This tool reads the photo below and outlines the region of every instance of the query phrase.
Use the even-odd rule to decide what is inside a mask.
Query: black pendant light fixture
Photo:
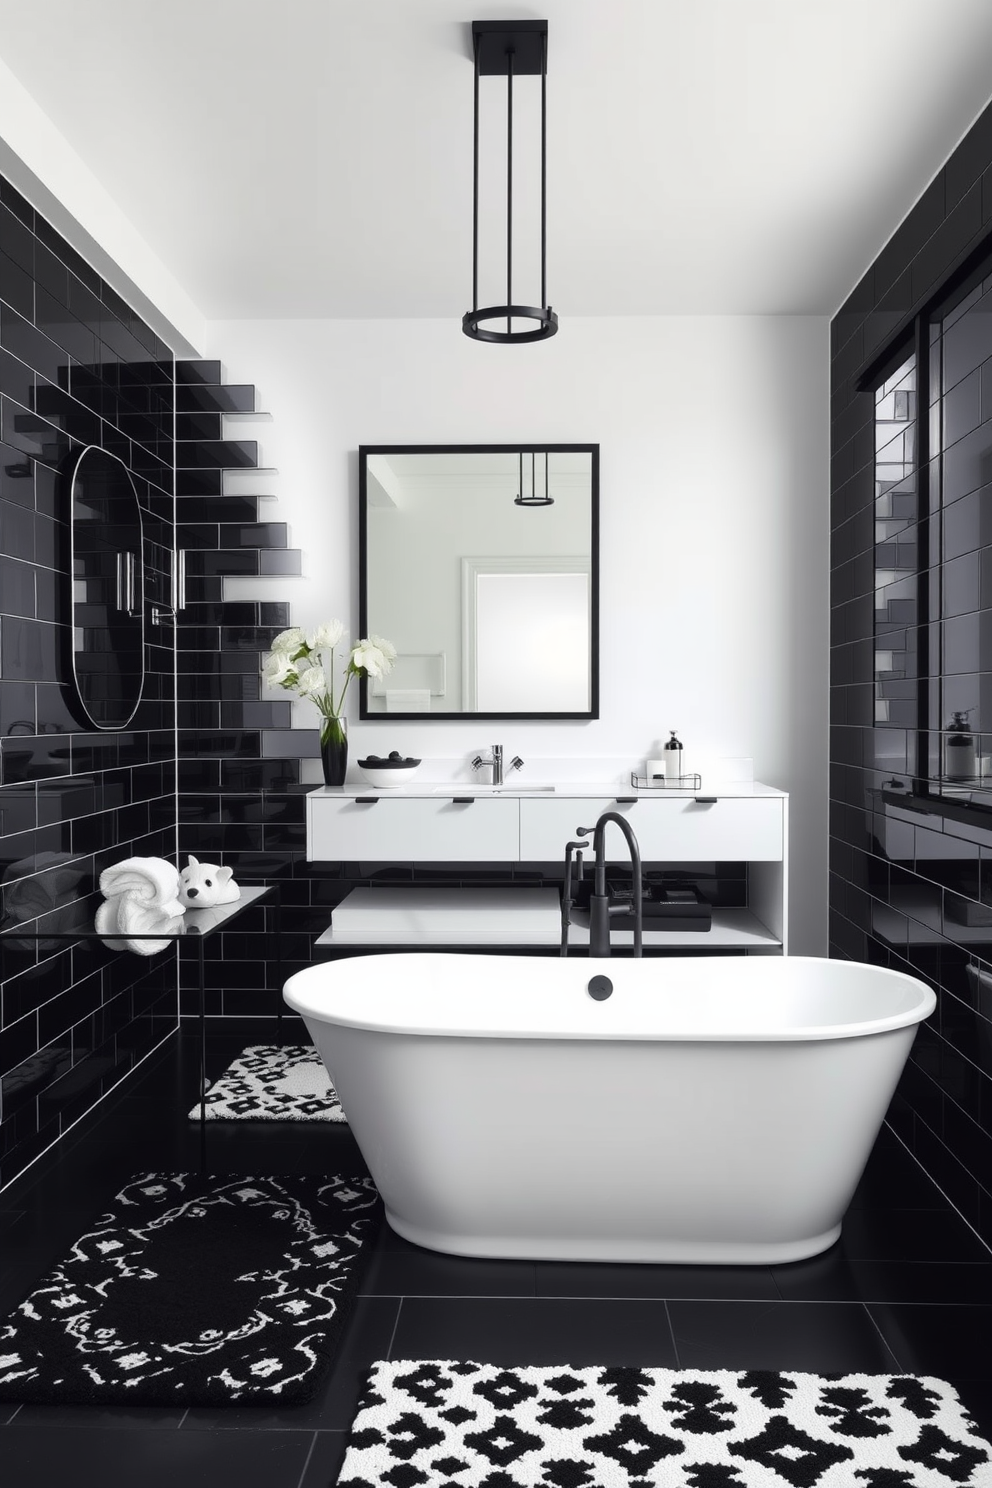
[[[558,331],[558,317],[547,303],[546,278],[546,84],[548,24],[546,20],[521,20],[513,21],[474,21],[472,26],[474,55],[473,309],[463,316],[462,327],[465,334],[476,340],[512,344],[548,339]],[[505,76],[507,80],[506,215],[506,304],[480,308],[478,289],[479,229],[479,76]],[[541,76],[540,171],[540,258],[541,306],[513,303],[513,87],[515,77]],[[538,323],[534,329],[514,330],[514,319]],[[490,328],[482,323],[505,320],[505,329]]]
[[[546,507],[555,503],[549,492],[548,469],[548,452],[543,451],[543,495],[539,494],[537,457],[535,452],[531,452],[530,495],[525,494],[525,486],[524,482],[525,472],[523,451],[519,456],[519,481],[518,492],[513,503],[526,508]]]

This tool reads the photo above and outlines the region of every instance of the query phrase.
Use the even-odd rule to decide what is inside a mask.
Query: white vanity
[[[709,791],[664,791],[569,783],[549,788],[510,782],[500,787],[428,783],[378,791],[357,785],[315,789],[307,797],[307,850],[309,860],[372,863],[563,864],[565,847],[580,826],[592,826],[604,810],[618,811],[631,823],[644,865],[744,862],[747,866],[747,907],[715,908],[709,931],[644,930],[644,948],[690,948],[775,953],[787,952],[788,798],[782,791],[754,782],[735,783]],[[412,885],[354,889],[333,913],[331,925],[317,945],[557,945],[560,934],[559,895],[554,888],[446,888]],[[606,843],[609,862],[628,863],[626,846],[618,829],[607,829]],[[578,948],[588,943],[587,931],[573,925],[569,943]],[[613,945],[630,945],[631,931],[613,930]]]

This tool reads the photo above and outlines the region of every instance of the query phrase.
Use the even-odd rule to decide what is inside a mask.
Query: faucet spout
[[[591,956],[610,956],[611,950],[609,919],[611,915],[626,912],[627,905],[611,903],[606,884],[605,830],[608,823],[613,822],[621,829],[626,841],[631,860],[634,919],[634,957],[642,957],[643,904],[640,854],[635,834],[626,818],[614,811],[608,810],[600,815],[594,827],[577,829],[577,836],[592,836],[595,861],[593,891],[590,897],[589,943]]]
[[[503,745],[494,743],[491,747],[491,754],[488,758],[477,754],[471,763],[473,769],[478,769],[484,767],[491,767],[491,785],[496,786],[503,786],[504,780]],[[511,770],[521,768],[524,762],[518,755],[511,762]]]

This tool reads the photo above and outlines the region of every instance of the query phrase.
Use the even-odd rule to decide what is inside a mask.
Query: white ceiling
[[[536,6],[440,0],[0,0],[0,55],[207,317],[457,317],[471,305],[472,18],[548,17],[548,292],[559,316],[699,313],[832,313],[992,95],[992,4],[987,0],[537,0]]]

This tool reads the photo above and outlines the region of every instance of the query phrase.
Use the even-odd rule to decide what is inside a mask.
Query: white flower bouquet
[[[345,743],[343,705],[351,678],[358,676],[382,677],[391,670],[397,654],[391,643],[375,635],[356,641],[351,647],[340,671],[340,690],[336,692],[335,665],[335,649],[346,633],[342,621],[332,620],[309,632],[295,626],[276,635],[263,666],[263,679],[270,685],[292,691],[314,703],[322,715],[320,743],[322,747],[330,743]]]

